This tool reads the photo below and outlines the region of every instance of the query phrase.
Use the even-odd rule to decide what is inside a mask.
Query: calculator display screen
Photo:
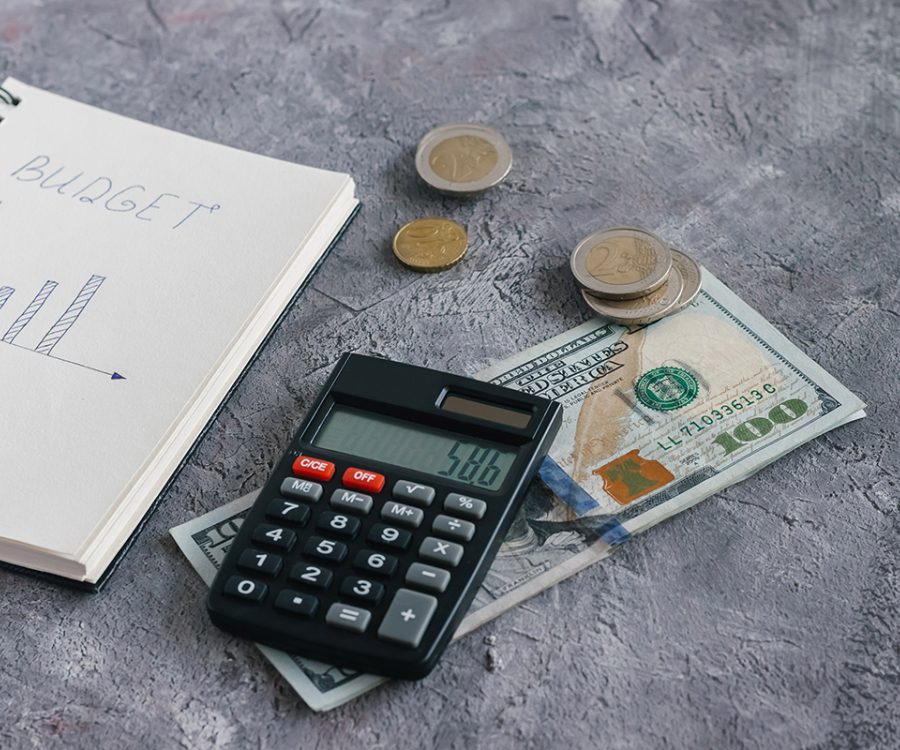
[[[393,419],[376,414],[347,409],[336,404],[311,443],[316,446],[445,478],[488,490],[496,490],[501,487],[518,452],[502,445]]]

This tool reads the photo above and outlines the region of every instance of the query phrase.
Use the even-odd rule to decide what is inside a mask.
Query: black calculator
[[[212,622],[224,630],[288,652],[371,673],[409,679],[423,678],[434,668],[477,592],[561,423],[562,407],[556,402],[439,371],[356,354],[344,354],[242,524],[210,590],[207,605]]]

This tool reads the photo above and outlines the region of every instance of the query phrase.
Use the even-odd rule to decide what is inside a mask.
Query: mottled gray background
[[[747,748],[891,748],[900,745],[900,593],[898,589],[898,372],[900,368],[900,4],[895,0],[615,0],[540,2],[349,0],[328,3],[239,0],[1,0],[0,73],[160,126],[267,155],[352,173],[364,208],[227,404],[104,592],[94,597],[0,571],[0,748]],[[436,671],[421,683],[390,683],[330,714],[311,713],[253,646],[211,628],[203,607],[205,587],[168,536],[168,529],[259,486],[340,352],[356,350],[468,374],[588,319],[566,267],[576,241],[605,225],[640,224],[688,251],[869,404],[869,417],[812,442],[754,476],[637,538],[616,555],[517,608],[450,648]],[[479,200],[455,201],[427,191],[414,172],[414,147],[425,131],[449,121],[480,121],[504,133],[516,158],[505,184]],[[389,242],[402,223],[436,213],[467,226],[472,244],[465,262],[443,274],[419,276],[396,263]],[[485,635],[493,635],[503,669],[487,670]]]

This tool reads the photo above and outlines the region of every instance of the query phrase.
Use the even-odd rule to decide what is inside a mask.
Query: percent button
[[[487,506],[485,502],[481,500],[462,495],[458,493],[450,493],[445,500],[443,508],[445,512],[449,513],[458,517],[474,520],[478,520],[482,518],[486,512]]]

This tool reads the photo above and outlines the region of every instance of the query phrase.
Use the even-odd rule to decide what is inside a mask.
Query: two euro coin
[[[582,240],[573,251],[570,262],[571,268],[585,300],[597,314],[618,323],[629,325],[645,325],[685,308],[699,293],[702,281],[700,267],[687,255],[674,249],[654,234],[642,229],[627,227],[619,227],[599,231]]]
[[[417,171],[424,181],[442,193],[457,197],[466,197],[479,194],[499,184],[509,173],[512,163],[512,155],[509,145],[498,132],[486,126],[472,123],[457,123],[439,127],[426,134],[419,143],[415,160]]]

